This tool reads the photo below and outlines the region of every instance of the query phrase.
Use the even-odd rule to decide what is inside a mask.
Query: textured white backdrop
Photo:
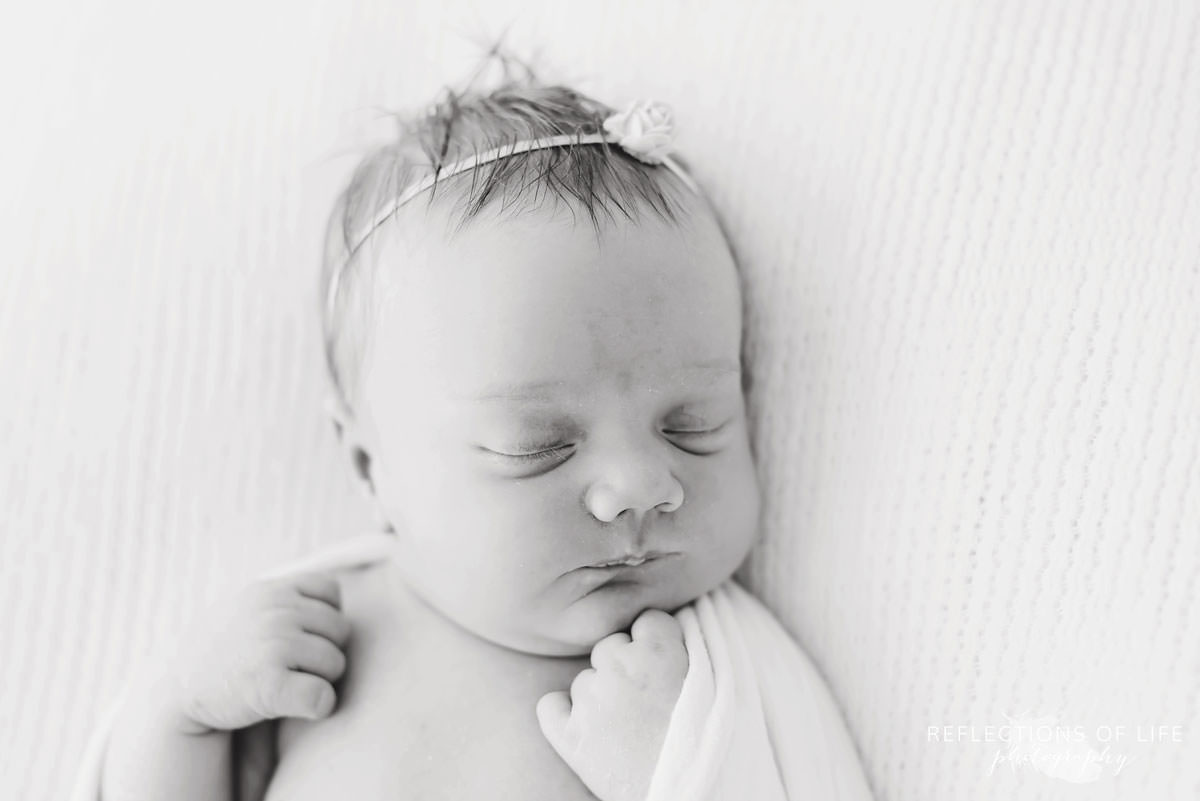
[[[745,575],[813,655],[843,706],[877,798],[898,801],[978,799],[1194,799],[1200,796],[1200,359],[1200,5],[1146,0],[845,3],[535,2],[216,2],[198,4],[38,2],[0,26],[0,196],[5,257],[0,276],[0,798],[60,798],[91,727],[130,666],[201,601],[266,567],[369,524],[322,414],[315,278],[324,212],[383,108],[422,106],[441,82],[463,76],[482,41],[511,26],[509,41],[563,79],[614,103],[652,95],[675,105],[685,153],[725,214],[747,277],[756,443],[768,496],[764,542]],[[1025,767],[988,772],[997,742],[929,742],[929,726],[995,726],[1024,711],[1079,727],[1128,726],[1111,751],[1134,757],[1120,775],[1075,786]],[[1136,743],[1137,725],[1183,725],[1184,743]]]

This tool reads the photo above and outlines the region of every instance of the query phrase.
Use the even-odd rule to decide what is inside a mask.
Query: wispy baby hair
[[[458,231],[482,211],[498,204],[501,216],[539,208],[548,200],[585,213],[598,233],[604,220],[635,219],[647,212],[674,223],[683,211],[677,188],[661,171],[606,143],[536,149],[488,162],[459,175],[438,181],[439,172],[460,160],[533,138],[598,134],[613,109],[571,88],[541,83],[528,66],[493,49],[463,89],[445,88],[441,99],[420,115],[398,116],[398,137],[365,153],[339,198],[329,219],[321,276],[321,307],[326,361],[336,393],[348,411],[356,408],[359,374],[370,342],[375,303],[372,288],[377,267],[364,253],[369,250],[356,237],[407,188],[430,178],[435,183],[423,198],[428,207],[436,201],[453,203],[453,233]],[[480,77],[491,67],[498,67],[500,76],[491,88],[482,87]]]

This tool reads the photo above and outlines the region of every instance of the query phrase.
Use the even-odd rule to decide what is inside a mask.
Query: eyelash
[[[723,423],[720,425],[706,429],[684,429],[686,430],[672,429],[664,430],[663,433],[670,436],[701,436],[714,434],[722,430],[728,423]]]
[[[492,452],[507,459],[514,460],[520,462],[527,462],[531,463],[545,461],[557,456],[561,452],[573,447],[570,443],[551,446],[534,452],[515,454],[494,451]]]

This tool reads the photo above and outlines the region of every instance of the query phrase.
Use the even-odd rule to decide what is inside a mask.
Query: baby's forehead
[[[380,299],[372,369],[392,371],[405,364],[414,380],[430,382],[429,392],[445,396],[481,393],[486,385],[526,386],[519,394],[536,398],[527,385],[541,384],[546,391],[556,382],[587,388],[603,378],[609,388],[666,388],[677,373],[695,364],[723,361],[731,372],[738,372],[741,325],[737,275],[728,250],[704,239],[705,235],[662,220],[618,222],[598,232],[586,223],[526,216],[514,219],[482,219],[448,239],[425,235],[419,245],[397,234],[380,254],[380,270],[391,277],[377,284]]]
[[[392,228],[375,255],[377,280],[371,283],[379,313],[433,327],[440,320],[475,326],[487,323],[518,325],[524,316],[536,316],[543,331],[603,324],[607,318],[636,312],[648,294],[660,298],[656,307],[647,311],[661,314],[665,323],[677,321],[679,297],[691,298],[697,310],[709,308],[738,293],[736,270],[718,227],[699,218],[677,221],[652,218],[606,221],[600,228],[562,214],[525,214],[509,217],[494,215],[478,218],[449,235],[440,230],[438,217]],[[575,315],[561,313],[570,308]]]

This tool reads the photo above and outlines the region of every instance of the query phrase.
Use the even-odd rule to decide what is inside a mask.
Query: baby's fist
[[[644,801],[689,664],[681,628],[672,616],[660,610],[646,610],[635,621],[629,634],[615,633],[597,643],[591,653],[592,667],[579,672],[568,691],[552,692],[542,697],[537,704],[537,716],[542,730],[549,743],[591,791],[603,801]]]
[[[336,700],[333,685],[346,671],[344,650],[352,627],[341,611],[340,587],[332,574],[311,574],[256,582],[211,608],[199,626],[186,632],[171,661],[168,685],[183,729],[195,733],[243,728],[266,719],[285,717],[322,718],[332,713]]]

